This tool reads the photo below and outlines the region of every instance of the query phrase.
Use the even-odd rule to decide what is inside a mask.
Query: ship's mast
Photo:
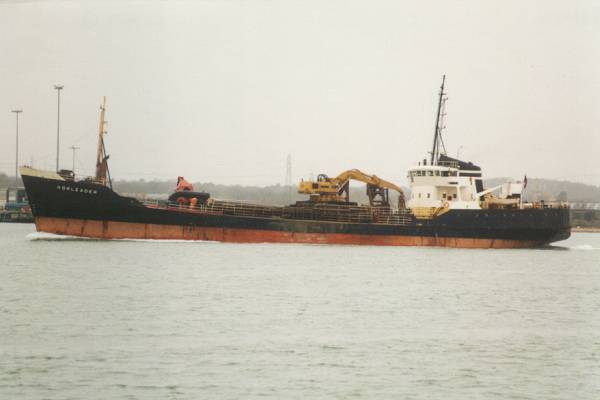
[[[112,182],[111,180],[107,161],[109,157],[106,153],[104,142],[104,135],[107,134],[106,127],[107,121],[105,120],[106,102],[106,97],[103,97],[103,103],[100,107],[101,113],[100,111],[99,133],[97,154],[96,169],[96,180],[104,185],[109,184],[112,189]]]
[[[441,154],[446,155],[447,153],[442,133],[446,127],[445,125],[446,109],[446,105],[448,98],[447,96],[442,98],[442,103],[440,119],[440,123],[438,141],[438,158],[440,153],[439,151],[440,147],[441,144]]]
[[[441,132],[442,104],[444,95],[445,75],[443,75],[442,83],[440,89],[436,120],[434,136],[433,147],[431,153],[431,165],[437,165],[439,156],[439,146],[441,139]]]

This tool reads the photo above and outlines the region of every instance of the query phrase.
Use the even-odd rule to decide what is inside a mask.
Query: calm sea
[[[0,224],[0,399],[486,399],[600,399],[600,234],[581,233],[549,250],[484,250],[302,245],[239,245],[218,243],[74,240],[35,233],[32,225]]]

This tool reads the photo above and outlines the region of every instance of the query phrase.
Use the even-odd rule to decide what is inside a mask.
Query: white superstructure
[[[462,163],[457,160],[449,160],[447,161],[438,161],[436,165],[428,165],[424,163],[409,169],[408,174],[408,179],[410,183],[411,193],[407,203],[408,208],[423,208],[441,207],[453,209],[480,209],[480,197],[483,193],[481,170],[474,165],[472,170],[461,168],[467,163]]]
[[[436,122],[435,127],[433,145],[429,161],[425,159],[416,166],[409,169],[408,176],[411,193],[406,205],[419,217],[430,217],[450,209],[477,209],[501,206],[515,207],[519,205],[524,184],[520,182],[510,182],[485,190],[483,185],[481,168],[470,162],[466,162],[447,156],[442,136],[442,131],[444,127],[445,103],[447,99],[444,92],[445,75],[440,88]],[[500,197],[494,197],[491,193],[501,188]]]

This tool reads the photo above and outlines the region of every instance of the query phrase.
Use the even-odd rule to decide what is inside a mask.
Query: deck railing
[[[267,206],[238,201],[229,201],[211,200],[205,204],[189,205],[182,205],[175,202],[143,201],[142,203],[149,207],[212,215],[226,215],[246,217],[271,218],[302,220],[311,220],[356,223],[373,223],[395,225],[406,225],[412,223],[414,216],[407,210],[395,210],[385,207],[353,206],[329,204],[296,205],[288,206]]]
[[[273,206],[261,205],[240,201],[226,201],[210,199],[207,203],[194,206],[156,200],[146,200],[141,202],[146,206],[154,208],[161,208],[176,211],[210,215],[219,215],[260,218],[271,218],[293,220],[302,220],[325,221],[348,223],[368,223],[405,226],[414,222],[415,216],[410,210],[406,209],[401,210],[384,207],[374,207],[362,205],[353,206],[322,203],[312,204],[299,204],[287,206]],[[568,208],[568,202],[534,202],[522,204],[522,209],[549,209]]]
[[[539,201],[537,202],[523,203],[522,206],[523,209],[552,209],[565,208],[569,208],[569,204],[570,203],[561,201],[559,202],[553,202]]]
[[[436,165],[441,166],[453,168],[457,168],[458,170],[459,165],[458,161],[440,161],[438,160]]]

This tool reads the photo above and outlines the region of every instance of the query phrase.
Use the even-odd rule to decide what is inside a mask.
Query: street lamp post
[[[74,146],[68,147],[72,150],[73,154],[72,165],[72,170],[74,176],[75,174],[75,154],[76,150],[80,149],[81,148],[76,146],[72,145]]]
[[[56,170],[58,173],[59,169],[59,160],[60,138],[60,91],[65,87],[62,85],[54,85],[54,89],[57,90],[57,139]]]
[[[15,113],[16,119],[16,135],[15,166],[15,186],[17,186],[18,182],[18,167],[19,145],[19,114],[23,111],[21,110],[12,110],[13,113]]]

